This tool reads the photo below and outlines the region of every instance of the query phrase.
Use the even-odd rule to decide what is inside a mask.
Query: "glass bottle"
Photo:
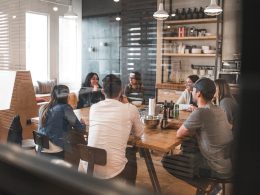
[[[204,11],[202,7],[200,7],[198,14],[198,18],[204,18]]]
[[[176,119],[179,119],[179,105],[177,104],[175,104],[174,107],[173,117]]]
[[[193,17],[192,16],[192,12],[191,8],[188,8],[188,10],[186,16],[187,16],[186,19],[192,19]]]
[[[174,104],[173,101],[171,101],[169,106],[168,113],[168,117],[172,119],[173,117]]]
[[[161,129],[165,129],[167,126],[168,119],[167,112],[167,101],[165,100],[163,108],[163,117],[161,121]]]
[[[192,14],[192,18],[194,19],[198,19],[198,11],[196,7],[195,7]]]
[[[174,20],[180,20],[180,13],[179,9],[176,9],[175,13]]]
[[[181,17],[181,18],[179,19],[184,20],[186,19],[186,12],[185,8],[182,8],[181,15],[180,13]]]

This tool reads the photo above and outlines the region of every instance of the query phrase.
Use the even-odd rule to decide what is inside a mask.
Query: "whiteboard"
[[[16,71],[6,71],[0,70],[0,110],[6,110],[10,108],[11,101],[13,92],[14,84],[16,75]]]

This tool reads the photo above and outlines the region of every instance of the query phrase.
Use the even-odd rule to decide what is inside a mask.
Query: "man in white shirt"
[[[89,128],[88,145],[94,147],[105,149],[107,153],[107,164],[104,166],[95,165],[94,172],[94,176],[103,179],[121,178],[126,179],[128,183],[135,184],[135,180],[137,172],[136,159],[135,152],[134,155],[134,162],[129,161],[126,157],[126,154],[127,142],[131,133],[138,137],[140,137],[143,133],[144,128],[139,115],[138,109],[133,104],[125,103],[122,99],[122,86],[120,78],[119,78],[112,74],[109,74],[103,80],[103,88],[105,96],[105,100],[99,102],[91,106],[89,116]],[[87,165],[85,162],[84,170],[87,170]],[[132,149],[127,149],[129,152]]]

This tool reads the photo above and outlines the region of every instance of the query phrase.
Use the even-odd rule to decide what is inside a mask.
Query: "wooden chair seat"
[[[79,144],[80,155],[80,159],[88,162],[87,175],[93,176],[94,166],[95,164],[103,166],[105,166],[107,162],[107,155],[106,150],[89,146],[81,144]]]

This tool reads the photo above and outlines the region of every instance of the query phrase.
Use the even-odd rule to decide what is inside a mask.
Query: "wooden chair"
[[[48,136],[42,134],[36,131],[33,131],[33,136],[35,144],[38,145],[37,151],[35,152],[40,153],[43,148],[49,149],[49,140]]]
[[[87,146],[88,145],[79,144],[80,155],[80,159],[88,162],[87,175],[93,176],[94,166],[95,164],[103,166],[105,166],[107,161],[107,155],[106,150],[98,148]]]
[[[12,143],[19,145],[24,149],[28,150],[36,148],[35,147],[35,145],[33,139],[23,139],[22,137],[23,129],[20,120],[20,116],[18,115],[16,115],[13,119],[9,129],[7,138],[7,142]]]
[[[73,165],[73,168],[78,169],[80,158],[79,144],[87,145],[87,141],[85,140],[84,135],[72,129],[68,131],[66,136],[64,139],[64,140],[65,160]]]

